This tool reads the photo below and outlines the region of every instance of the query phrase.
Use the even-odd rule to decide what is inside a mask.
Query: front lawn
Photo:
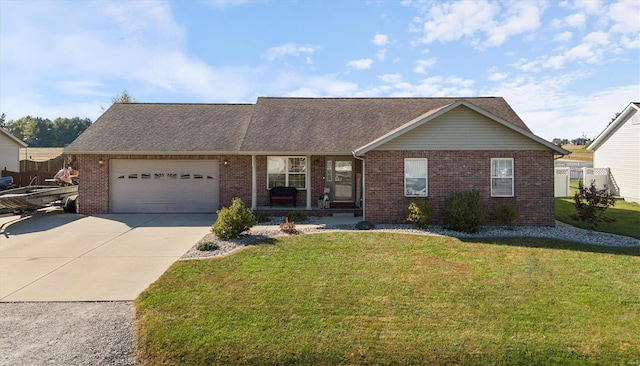
[[[616,219],[614,223],[600,223],[595,230],[599,231],[622,235],[633,237],[640,239],[640,204],[618,200],[615,205],[606,209],[605,214]],[[588,228],[584,222],[572,220],[570,216],[576,212],[572,198],[555,198],[555,216],[557,220],[575,226],[583,228]]]
[[[136,327],[139,361],[144,365],[281,365],[286,364],[327,365],[492,364],[496,365],[599,364],[636,365],[640,357],[640,247],[623,249],[596,247],[542,239],[459,240],[454,238],[371,232],[336,232],[276,238],[226,257],[207,260],[179,261],[138,298]]]

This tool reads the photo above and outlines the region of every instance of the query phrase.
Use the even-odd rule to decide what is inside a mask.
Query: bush
[[[422,229],[426,228],[430,222],[433,216],[435,211],[431,202],[425,199],[413,199],[408,207],[408,214],[407,221],[411,223],[415,227]]]
[[[271,220],[271,218],[267,213],[260,211],[255,211],[253,213],[257,223],[262,223],[267,222]]]
[[[615,206],[615,199],[612,194],[608,192],[607,187],[601,190],[597,189],[593,181],[588,189],[580,183],[579,190],[574,196],[574,206],[577,212],[570,216],[573,220],[579,220],[585,222],[590,230],[594,230],[601,221],[609,223],[616,221],[616,219],[604,215],[605,210],[610,206]]]
[[[463,192],[451,195],[445,199],[443,213],[443,217],[446,228],[461,232],[470,233],[478,232],[481,226],[485,221],[485,204],[483,203],[478,190]]]
[[[519,214],[516,209],[514,205],[508,204],[504,204],[497,207],[496,213],[496,220],[500,223],[510,228],[512,228],[515,223],[519,218]]]
[[[356,222],[355,229],[358,230],[371,230],[375,228],[375,225],[369,221],[361,221],[357,223]]]
[[[296,229],[295,224],[293,221],[289,221],[288,218],[285,218],[285,222],[280,224],[279,226],[281,231],[288,234],[297,234],[298,232],[297,227]]]
[[[308,220],[308,218],[307,214],[302,211],[298,210],[294,210],[288,212],[285,217],[288,221],[297,222],[304,222]]]
[[[219,249],[219,247],[216,243],[210,242],[202,242],[198,244],[197,243],[196,249],[200,251],[214,251]]]
[[[217,212],[218,217],[212,228],[212,232],[222,239],[228,239],[237,238],[242,233],[248,230],[256,224],[256,219],[251,210],[245,207],[241,199],[236,197],[229,208],[224,207]]]

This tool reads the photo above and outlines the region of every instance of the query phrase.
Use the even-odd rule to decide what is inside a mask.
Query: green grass
[[[139,361],[144,365],[448,365],[550,365],[636,365],[640,358],[640,248],[596,247],[541,239],[461,240],[452,238],[383,233],[337,232],[278,238],[219,259],[177,262],[136,300],[136,331]]]
[[[600,223],[596,229],[598,231],[634,237],[640,239],[640,204],[618,200],[613,207],[608,208],[605,212],[606,215],[617,219],[612,223]],[[573,201],[573,198],[555,198],[555,215],[557,220],[575,226],[583,228],[587,228],[586,224],[580,221],[573,220],[570,216],[576,213]],[[571,180],[570,186],[572,195],[578,191],[579,180]]]

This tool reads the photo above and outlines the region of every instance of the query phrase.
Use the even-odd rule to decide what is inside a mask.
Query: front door
[[[326,159],[326,184],[327,188],[330,188],[330,199],[333,201],[348,201],[353,202],[353,170],[354,164],[353,159],[347,158],[336,157]]]

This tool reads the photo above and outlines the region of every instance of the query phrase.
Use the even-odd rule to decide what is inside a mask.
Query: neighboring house
[[[472,98],[260,98],[254,104],[114,104],[90,127],[65,149],[65,153],[76,155],[81,177],[79,191],[81,212],[88,214],[115,212],[213,212],[238,197],[254,210],[269,206],[269,188],[276,186],[298,187],[297,208],[312,210],[327,189],[332,207],[360,207],[365,219],[377,223],[400,223],[405,221],[410,200],[417,198],[429,199],[440,213],[446,195],[477,188],[492,209],[502,204],[514,204],[520,213],[520,224],[554,226],[554,157],[570,153],[533,134],[502,97]]]
[[[594,168],[609,168],[611,177],[613,192],[628,201],[640,203],[640,103],[630,103],[604,130],[587,148],[593,150]]]
[[[18,172],[20,171],[19,162],[19,154],[20,148],[24,148],[28,145],[2,128],[0,128],[0,170],[4,169],[9,171]]]

